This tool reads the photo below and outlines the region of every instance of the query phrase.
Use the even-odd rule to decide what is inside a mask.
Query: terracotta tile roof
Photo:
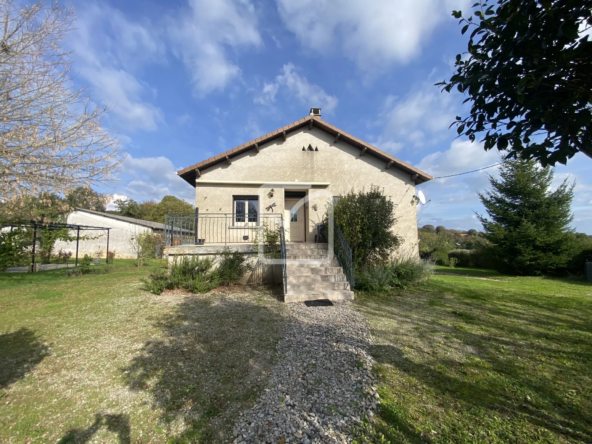
[[[414,179],[416,183],[424,183],[434,178],[432,176],[359,139],[315,116],[306,116],[306,117],[265,135],[252,140],[225,152],[183,169],[176,173],[189,183],[194,186],[197,173],[197,170],[204,170],[216,164],[226,160],[226,157],[230,158],[255,148],[255,144],[263,144],[277,138],[282,137],[283,131],[287,134],[307,125],[312,121],[314,126],[334,136],[340,134],[340,141],[344,141],[352,145],[361,149],[366,148],[366,153],[374,156],[412,175],[418,176]]]

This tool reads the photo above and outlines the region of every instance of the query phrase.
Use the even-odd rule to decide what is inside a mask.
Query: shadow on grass
[[[263,389],[266,375],[271,368],[274,351],[282,331],[281,313],[269,307],[278,303],[235,299],[223,295],[187,296],[175,309],[173,313],[157,320],[156,325],[162,332],[159,339],[147,341],[139,353],[123,371],[126,382],[131,389],[150,393],[155,407],[162,412],[161,418],[169,443],[210,442],[230,442],[230,432],[239,412],[251,407]]]
[[[483,442],[565,442],[592,442],[592,304],[580,298],[552,298],[534,293],[516,291],[511,299],[495,289],[468,288],[438,283],[438,292],[405,294],[367,304],[362,310],[378,325],[371,331],[379,343],[371,349],[386,382],[381,418],[391,427],[392,438],[402,442],[421,442],[425,439],[435,442],[465,442],[479,440]],[[438,429],[438,436],[417,435],[418,425]],[[433,406],[418,416],[418,408],[415,404]],[[483,436],[477,434],[484,429],[487,434]]]
[[[34,331],[26,328],[22,328],[17,331],[0,335],[0,388],[6,387],[22,378],[44,359],[49,355],[49,348],[40,339]]]
[[[119,444],[131,444],[131,430],[128,415],[118,414],[120,415],[115,415],[96,413],[94,423],[85,429],[73,429],[67,432],[65,436],[58,441],[58,444],[83,444],[89,442],[91,439],[102,427],[106,427],[108,431],[117,433]]]

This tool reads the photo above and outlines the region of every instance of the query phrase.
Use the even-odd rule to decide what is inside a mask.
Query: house
[[[135,258],[136,256],[132,248],[133,238],[141,233],[162,234],[165,224],[90,210],[78,208],[67,215],[67,223],[70,224],[109,228],[109,252],[115,252],[117,258]],[[94,256],[97,252],[101,252],[104,259],[107,245],[107,234],[100,232],[90,234],[81,232],[81,236],[86,236],[79,243],[79,256],[89,255]],[[61,250],[75,254],[76,242],[69,242],[57,241],[54,248],[56,252]]]
[[[284,225],[286,242],[301,253],[296,255],[302,258],[321,237],[318,228],[327,213],[328,203],[351,191],[381,187],[397,206],[396,211],[397,222],[392,230],[403,239],[398,255],[418,257],[418,244],[415,187],[433,177],[323,120],[320,108],[312,108],[310,114],[304,118],[235,148],[181,170],[177,174],[195,188],[197,218],[189,219],[169,217],[170,229],[165,235],[165,254],[172,256],[179,254],[205,254],[222,245],[231,245],[246,252],[255,239],[257,227],[264,225],[275,227],[280,223]],[[194,230],[193,235],[183,240],[174,234],[176,230]]]

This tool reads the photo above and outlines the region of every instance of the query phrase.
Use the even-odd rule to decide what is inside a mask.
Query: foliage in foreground
[[[454,11],[453,16],[461,19],[463,34],[472,27],[468,45],[468,57],[456,56],[456,72],[448,82],[438,83],[449,93],[454,86],[462,93],[468,94],[471,110],[466,118],[457,117],[457,134],[468,136],[473,142],[478,134],[484,134],[484,150],[496,148],[508,151],[509,158],[537,159],[542,165],[553,165],[557,162],[564,164],[579,151],[592,158],[592,134],[590,126],[592,119],[592,41],[586,34],[592,26],[592,0],[482,0],[473,4],[474,16],[464,19],[461,11]],[[479,23],[472,22],[475,16]]]
[[[369,191],[350,192],[340,198],[334,205],[334,221],[340,228],[353,253],[355,264],[359,266],[369,264],[381,265],[387,263],[395,250],[401,244],[401,239],[392,232],[396,219],[394,214],[396,205],[384,194],[384,190],[373,186]]]
[[[238,283],[250,267],[246,262],[245,256],[238,252],[232,252],[227,248],[221,252],[221,259],[217,262],[218,267],[214,269],[216,262],[210,258],[202,258],[195,256],[189,256],[175,257],[173,262],[168,269],[162,269],[152,274],[148,278],[143,280],[146,290],[159,295],[165,290],[170,290],[181,288],[194,293],[205,293],[221,285],[232,285]]]
[[[568,184],[567,179],[554,191],[550,190],[554,172],[549,167],[541,168],[533,161],[518,160],[505,162],[500,169],[500,180],[490,176],[491,190],[478,194],[490,218],[478,216],[484,228],[486,238],[492,245],[489,249],[500,271],[505,271],[520,275],[544,275],[565,269],[576,254],[578,249],[575,236],[569,226],[573,218],[571,211],[574,184]]]
[[[107,110],[103,107],[94,103],[85,87],[74,88],[69,57],[61,42],[67,39],[74,22],[74,8],[63,8],[60,4],[46,0],[38,0],[29,4],[8,0],[2,0],[0,5],[0,129],[2,140],[0,147],[0,201],[4,203],[3,212],[26,214],[28,209],[25,204],[28,196],[44,192],[64,194],[81,185],[100,182],[112,178],[122,157],[118,151],[118,141],[100,124]]]
[[[388,292],[395,288],[407,288],[415,285],[429,278],[433,273],[434,266],[430,261],[412,258],[398,260],[393,260],[390,264],[386,265],[370,266],[356,269],[355,274],[356,290],[366,291],[372,293],[379,293]]]

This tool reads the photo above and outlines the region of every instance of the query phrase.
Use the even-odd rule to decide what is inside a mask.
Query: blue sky
[[[498,153],[483,151],[480,146],[455,137],[455,131],[447,127],[461,111],[462,95],[442,93],[433,84],[451,76],[455,54],[465,51],[466,41],[451,14],[452,9],[468,10],[471,2],[463,0],[247,0],[113,1],[73,0],[78,21],[64,44],[73,51],[72,59],[76,82],[91,87],[93,99],[111,108],[105,123],[116,132],[128,156],[123,164],[121,180],[100,191],[137,200],[157,199],[170,194],[192,201],[194,189],[175,175],[176,171],[304,117],[312,106],[322,107],[324,119],[350,133],[437,177],[476,169],[498,162]],[[487,188],[487,173],[496,174],[496,168],[455,178],[435,180],[420,187],[431,202],[420,210],[418,222],[462,229],[480,228],[473,212],[484,212],[475,192]],[[592,234],[592,178],[585,174],[592,161],[581,154],[556,170],[556,183],[567,177],[577,181],[573,225],[579,231]]]

